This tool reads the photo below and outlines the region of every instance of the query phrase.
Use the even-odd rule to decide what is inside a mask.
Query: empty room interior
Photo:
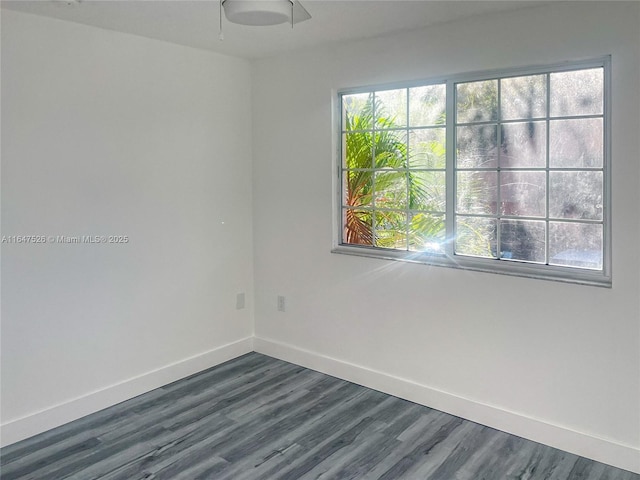
[[[640,2],[634,1],[196,1],[3,0],[1,11],[1,422],[0,479],[244,479],[361,478],[461,480],[540,479],[640,480]]]

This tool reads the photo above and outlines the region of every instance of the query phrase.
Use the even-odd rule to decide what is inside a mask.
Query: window
[[[611,285],[610,264],[609,173],[607,95],[608,59],[551,67],[459,76],[416,84],[345,91],[339,94],[340,116],[339,225],[334,252],[372,256],[606,286]]]

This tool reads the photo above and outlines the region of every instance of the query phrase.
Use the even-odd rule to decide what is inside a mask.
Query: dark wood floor
[[[10,446],[1,449],[1,479],[91,480],[268,479],[398,479],[477,480],[524,479],[640,480],[640,476],[582,458],[307,369],[258,354],[252,353],[102,411]]]

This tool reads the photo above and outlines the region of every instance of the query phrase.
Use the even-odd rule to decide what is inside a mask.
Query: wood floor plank
[[[289,445],[285,448],[268,451],[264,455],[258,456],[257,460],[250,464],[249,468],[240,468],[234,476],[234,480],[254,480],[260,478],[265,478],[266,472],[283,472],[287,466],[291,464],[295,459],[305,455],[306,451],[299,445],[294,443]]]
[[[328,416],[334,420],[340,418],[342,427],[352,419],[356,410],[365,408],[373,396],[368,392],[363,392],[360,388],[355,388],[350,397],[342,398],[337,394],[330,396],[331,403],[319,404],[317,408],[313,408],[303,416],[297,415],[280,422],[276,428],[263,431],[261,435],[251,437],[248,442],[241,444],[241,450],[230,451],[223,457],[241,465],[244,457],[251,458],[251,454],[260,448],[273,443],[276,439],[283,438],[283,443],[278,445],[277,450],[281,450],[294,443],[306,448],[302,440],[306,438],[311,445],[316,446],[326,432],[313,427],[315,421]],[[309,439],[302,434],[306,431],[311,431],[314,435],[313,439]],[[267,478],[279,472],[269,471],[264,475]],[[265,434],[270,435],[276,434],[275,438],[265,438]],[[346,385],[337,390],[336,394],[348,386]],[[228,476],[233,479],[233,474]]]
[[[526,440],[512,435],[505,434],[504,440],[497,442],[494,449],[487,455],[481,459],[475,471],[475,477],[479,480],[490,480],[498,478],[508,478],[507,473],[512,465],[522,463],[524,460],[518,457],[518,453],[525,448]],[[469,472],[470,474],[474,474],[474,472]]]
[[[460,478],[460,472],[463,468],[485,444],[490,443],[494,440],[496,433],[493,429],[478,425],[474,425],[470,431],[463,433],[461,429],[458,433],[463,436],[457,445],[452,448],[443,443],[443,448],[447,448],[446,458],[428,477],[426,474],[424,478],[438,479],[441,478]],[[420,469],[416,470],[420,473]]]
[[[416,462],[401,478],[411,479],[416,478],[432,479],[445,478],[456,478],[453,474],[461,465],[459,463],[459,450],[466,440],[470,438],[474,440],[479,436],[485,427],[469,422],[465,422],[461,420],[460,425],[438,443],[433,446],[429,451],[425,452],[421,460]],[[467,460],[464,456],[462,460]]]
[[[528,461],[528,465],[524,470],[530,472],[531,480],[548,480],[567,479],[578,457],[570,453],[536,444],[532,458]]]
[[[394,480],[402,477],[418,465],[423,463],[424,458],[430,454],[432,450],[449,437],[453,431],[463,425],[463,421],[458,418],[452,417],[447,419],[436,429],[425,432],[425,437],[418,445],[414,447],[399,461],[378,478],[381,480]]]
[[[509,435],[501,431],[493,430],[493,434],[484,444],[480,446],[467,462],[460,468],[456,474],[456,478],[460,480],[464,479],[483,480],[478,475],[486,461],[507,441]]]
[[[305,477],[311,478],[326,479],[361,479],[365,473],[369,471],[389,452],[396,448],[399,442],[398,440],[380,432],[374,423],[371,428],[363,431],[350,448],[343,448],[320,464]]]
[[[235,441],[240,441],[257,428],[264,425],[264,417],[256,418],[245,416],[239,422],[223,417],[230,422],[232,428],[225,424],[223,429],[217,428],[220,424],[220,420],[208,416],[202,417],[194,410],[192,420],[197,419],[194,423],[180,421],[181,427],[174,431],[181,440],[163,452],[144,459],[140,459],[139,464],[140,468],[144,467],[146,471],[155,471],[158,464],[163,465],[172,459],[179,460],[180,456],[189,454],[200,449],[217,452],[218,456],[221,452],[220,445],[230,446]],[[289,396],[282,402],[272,406],[274,422],[281,416],[277,410],[296,408],[301,410],[316,401],[317,395],[306,393],[306,395],[300,396],[304,391]],[[219,469],[222,465],[216,463],[215,468]],[[217,426],[213,431],[210,426]],[[221,413],[215,413],[216,418]],[[182,438],[183,433],[187,434]]]
[[[316,425],[310,425],[313,436],[293,437],[297,442],[307,446],[308,453],[299,459],[293,473],[301,470],[303,464],[313,467],[304,477],[314,478],[314,470],[319,478],[324,478],[332,467],[351,462],[350,457],[358,453],[359,446],[366,442],[370,442],[372,437],[383,438],[380,432],[388,426],[387,420],[391,412],[399,408],[398,399],[391,397],[383,398],[383,402],[375,397],[370,400],[369,406],[365,403],[358,406],[353,413],[346,412],[341,418],[334,418],[326,425],[334,425],[337,419],[339,427],[333,428],[320,428]],[[364,425],[368,424],[349,442],[340,436],[345,429]],[[377,443],[378,454],[382,445]]]
[[[356,479],[379,480],[640,480],[640,476],[505,433],[295,365],[255,353],[251,353],[0,450],[0,479],[5,480],[338,480]]]

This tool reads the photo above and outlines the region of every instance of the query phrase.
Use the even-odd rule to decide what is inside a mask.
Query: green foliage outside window
[[[353,95],[345,109],[344,124],[344,165],[345,197],[344,243],[408,250],[425,250],[444,240],[445,179],[444,170],[440,171],[415,168],[424,165],[445,166],[445,151],[444,136],[440,139],[435,135],[417,136],[429,130],[409,130],[399,125],[406,122],[389,115],[383,102],[372,93],[365,97]]]

